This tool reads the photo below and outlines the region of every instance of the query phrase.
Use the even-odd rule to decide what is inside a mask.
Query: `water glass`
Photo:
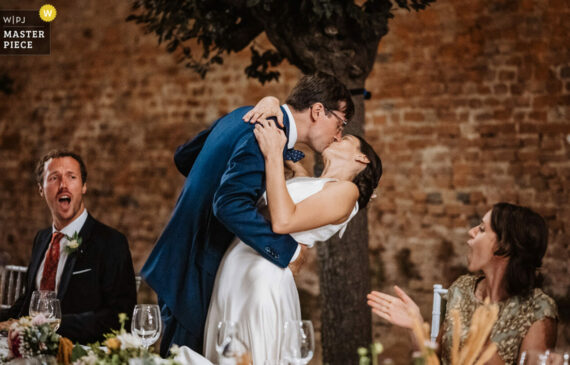
[[[35,290],[32,294],[29,307],[29,314],[32,318],[40,314],[44,314],[45,317],[49,310],[48,306],[50,299],[56,299],[56,295],[55,291],[41,290]]]
[[[570,357],[570,352],[561,350],[548,350],[544,352],[540,351],[532,350],[527,350],[529,351],[524,351],[521,355],[519,362],[520,365],[569,365]]]
[[[263,365],[286,365],[286,364],[283,360],[277,359],[266,359]]]
[[[217,323],[216,342],[216,351],[220,357],[226,345],[230,342],[232,337],[237,335],[237,323],[230,321],[221,321]]]
[[[140,339],[144,349],[147,350],[149,346],[155,343],[160,336],[162,327],[159,305],[145,304],[137,304],[134,309],[131,324],[131,333]]]
[[[567,349],[556,349],[549,352],[546,360],[546,364],[551,365],[569,365],[570,361],[570,351]]]
[[[283,329],[283,340],[281,348],[282,357],[288,364],[303,365],[308,363],[312,359],[314,352],[314,332],[312,322],[307,320],[301,321],[285,321]]]
[[[56,332],[60,326],[62,317],[60,302],[58,299],[47,299],[47,310],[44,314],[46,320]]]

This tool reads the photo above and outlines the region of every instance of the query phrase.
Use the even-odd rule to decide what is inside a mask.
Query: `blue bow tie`
[[[297,162],[305,157],[304,153],[302,151],[293,149],[287,149],[285,152],[285,160],[292,160],[293,162]]]

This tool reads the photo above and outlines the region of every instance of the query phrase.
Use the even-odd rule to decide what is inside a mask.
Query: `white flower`
[[[172,345],[170,349],[170,353],[175,356],[177,356],[180,352],[181,351],[179,346],[175,344],[173,345]]]
[[[73,365],[96,365],[98,361],[98,359],[96,355],[90,350],[87,355],[80,358],[74,362],[73,361]]]
[[[26,316],[21,318],[20,318],[19,322],[18,320],[19,325],[26,327],[31,327],[32,325],[32,321],[31,317]]]
[[[121,343],[121,350],[127,349],[130,348],[138,348],[142,346],[142,344],[141,340],[137,337],[129,333],[122,333],[118,335],[117,334],[117,339],[119,339]]]
[[[74,250],[77,249],[79,246],[79,242],[78,244],[77,240],[73,240],[69,242],[68,241],[67,247],[70,247],[68,248]]]
[[[41,313],[32,318],[31,324],[37,326],[37,325],[41,325],[47,322],[47,320],[43,314]]]
[[[65,251],[69,254],[70,254],[76,251],[82,243],[82,239],[79,235],[77,231],[71,236],[66,235],[67,241],[68,241],[66,245],[65,246]]]

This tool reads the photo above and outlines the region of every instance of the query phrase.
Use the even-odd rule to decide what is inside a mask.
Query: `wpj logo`
[[[50,5],[43,5],[40,11],[34,10],[0,10],[0,55],[46,55],[50,54],[50,23],[57,15],[56,9]]]

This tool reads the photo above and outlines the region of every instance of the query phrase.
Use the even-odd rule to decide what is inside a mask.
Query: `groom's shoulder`
[[[252,106],[242,106],[233,110],[224,116],[224,118],[228,117],[233,118],[237,118],[241,119],[245,113],[246,113],[254,107]]]
[[[208,146],[227,145],[228,142],[236,146],[244,142],[250,144],[252,143],[246,141],[255,141],[255,137],[253,133],[253,125],[242,120],[243,117],[253,106],[243,106],[232,111],[219,119],[213,127],[212,132],[208,137]]]

